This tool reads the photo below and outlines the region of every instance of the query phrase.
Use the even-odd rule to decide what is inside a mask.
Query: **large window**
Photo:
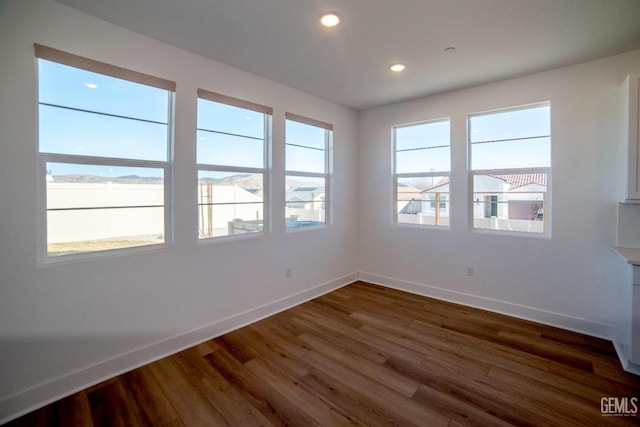
[[[329,124],[299,116],[291,113],[286,113],[286,192],[285,225],[287,230],[328,224],[327,216],[329,199],[330,150],[333,126]]]
[[[267,170],[267,154],[272,108],[203,90],[198,90],[197,144],[198,182],[197,188],[198,206],[198,228],[199,238],[207,238],[243,235],[263,232],[265,228],[265,197]]]
[[[471,115],[468,119],[468,134],[471,160],[472,210],[473,229],[495,230],[542,234],[549,232],[549,219],[550,205],[548,189],[551,163],[550,156],[551,133],[550,128],[550,103],[539,104]]]
[[[38,65],[39,162],[43,205],[43,258],[152,245],[163,245],[170,241],[170,183],[171,115],[175,86],[172,82],[80,57],[36,44],[35,49]]]
[[[449,220],[450,200],[449,196],[450,178],[450,126],[449,119],[395,126],[393,127],[395,184],[395,201],[394,210],[396,222],[402,224],[428,225],[442,227],[449,227]]]

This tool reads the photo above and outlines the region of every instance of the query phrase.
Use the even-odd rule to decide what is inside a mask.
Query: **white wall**
[[[357,265],[357,228],[353,200],[356,196],[356,113],[318,98],[119,28],[48,0],[7,0],[0,2],[0,421],[39,404],[122,370],[261,316],[353,280]],[[38,240],[36,106],[34,42],[177,82],[175,128],[174,225],[175,244],[170,249],[55,265],[37,265]],[[273,107],[273,231],[265,236],[218,243],[197,243],[197,227],[195,150],[196,92],[199,87]],[[288,111],[334,124],[334,182],[333,225],[328,228],[292,233],[284,231],[284,114]],[[292,268],[292,278],[285,279],[285,268]]]
[[[616,202],[623,199],[624,183],[620,85],[628,73],[640,70],[640,50],[570,67],[368,110],[359,113],[359,204],[364,215],[360,216],[359,270],[363,279],[532,319],[629,343],[631,279],[630,268],[611,248],[616,239]],[[551,213],[552,238],[495,235],[470,231],[466,139],[466,118],[468,114],[541,101],[551,101],[552,156]],[[452,153],[450,231],[392,225],[391,126],[428,119],[451,117]],[[468,264],[474,267],[474,276],[466,276]]]
[[[113,374],[350,281],[357,270],[364,279],[477,306],[502,311],[628,342],[631,271],[610,247],[616,237],[616,205],[623,198],[621,111],[618,88],[626,74],[640,70],[640,51],[544,73],[365,111],[359,114],[301,92],[127,31],[48,0],[0,0],[0,321],[0,421]],[[176,111],[174,246],[165,250],[55,265],[38,265],[37,146],[34,42],[171,80],[177,81]],[[552,102],[552,239],[469,233],[466,167],[466,114],[474,112],[547,100]],[[274,107],[272,232],[261,238],[198,244],[195,155],[196,91],[199,87]],[[451,230],[394,226],[390,139],[391,125],[447,116],[452,117]],[[333,226],[287,234],[284,229],[284,116],[285,110],[334,124]],[[474,276],[465,276],[467,264],[474,267]],[[285,268],[292,267],[293,278],[285,279]]]

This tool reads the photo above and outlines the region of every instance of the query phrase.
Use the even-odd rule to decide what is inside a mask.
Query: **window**
[[[549,219],[550,205],[548,189],[548,182],[550,174],[550,103],[539,104],[471,115],[468,119],[469,141],[471,163],[471,181],[473,194],[472,209],[473,229],[495,230],[543,234],[549,232]]]
[[[171,240],[170,229],[171,166],[170,162],[171,136],[171,115],[175,86],[172,82],[80,57],[36,44],[35,49],[38,66],[38,106],[40,178],[43,204],[43,260],[58,256],[154,245],[164,245]]]
[[[197,153],[198,175],[197,193],[198,201],[198,234],[200,239],[242,235],[265,232],[265,196],[267,172],[267,143],[272,112],[272,108],[203,90],[198,90],[197,135]]]
[[[285,226],[287,230],[328,224],[327,216],[329,199],[330,149],[333,127],[332,125],[286,112],[286,173]]]
[[[450,121],[446,119],[398,126],[393,127],[395,184],[395,202],[394,211],[396,223],[448,227],[449,223],[450,150]]]

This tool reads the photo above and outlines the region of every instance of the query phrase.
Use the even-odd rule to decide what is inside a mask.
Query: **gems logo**
[[[601,412],[603,416],[636,416],[638,412],[638,397],[603,397],[601,400]]]

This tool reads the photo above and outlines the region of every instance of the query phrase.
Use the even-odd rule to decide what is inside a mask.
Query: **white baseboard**
[[[610,340],[615,334],[612,326],[566,315],[503,301],[454,291],[418,283],[401,280],[366,272],[350,274],[307,290],[286,297],[173,337],[155,343],[68,374],[8,397],[0,401],[0,425],[38,408],[108,379],[257,321],[359,280],[408,292],[537,322]],[[640,366],[629,361],[625,345],[613,342],[624,369],[635,374],[640,374]]]
[[[631,350],[629,345],[615,341],[613,341],[614,347],[624,370],[627,372],[635,374],[640,376],[640,364],[635,363],[630,360],[630,354]]]
[[[23,391],[0,401],[0,425],[34,410],[108,379],[175,353],[272,315],[337,289],[358,280],[358,273],[353,273],[315,287],[263,305],[176,336],[170,337],[150,345],[112,358],[92,366],[87,367]]]
[[[613,326],[549,311],[489,298],[458,292],[423,284],[401,280],[365,272],[359,272],[359,279],[363,281],[420,295],[494,312],[532,321],[605,339],[612,340],[615,330]]]

